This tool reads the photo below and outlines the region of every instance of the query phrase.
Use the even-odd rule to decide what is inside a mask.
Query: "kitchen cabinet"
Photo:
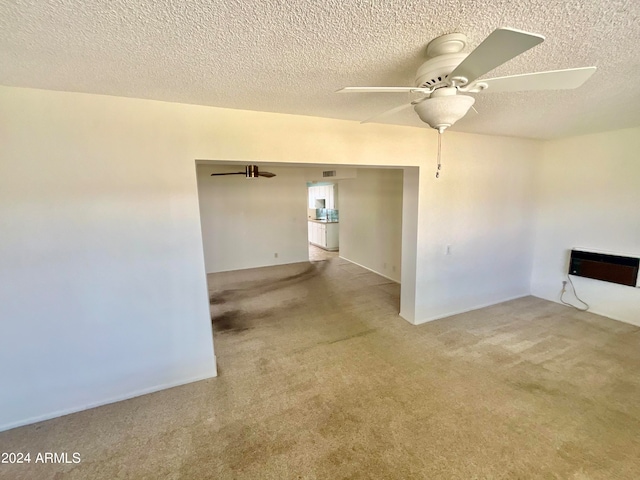
[[[325,208],[332,209],[338,209],[337,202],[337,185],[334,184],[330,185],[326,185],[312,186],[308,188],[308,208],[316,208],[316,200],[321,199],[325,200]]]
[[[331,209],[335,209],[334,202],[334,196],[333,192],[334,190],[333,185],[327,185],[329,186],[325,186],[325,190],[326,208]]]
[[[329,223],[314,221],[308,221],[308,238],[310,243],[324,249],[334,251],[339,249],[339,223],[335,222],[329,222]]]
[[[326,249],[334,251],[339,249],[339,223],[327,223],[325,226],[325,241]]]
[[[315,197],[316,193],[315,187],[309,187],[308,190],[308,208],[312,209],[316,208],[315,203],[316,195]]]

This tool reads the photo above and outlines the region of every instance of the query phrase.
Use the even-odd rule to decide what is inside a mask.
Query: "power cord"
[[[579,298],[576,292],[575,287],[571,280],[570,276],[566,276],[572,288],[573,294],[578,301],[585,305],[585,308],[581,308],[574,305],[570,303],[564,301],[563,296],[566,292],[567,281],[563,279],[563,285],[561,293],[560,298],[561,303],[574,308],[580,311],[586,311],[590,308],[588,304]]]

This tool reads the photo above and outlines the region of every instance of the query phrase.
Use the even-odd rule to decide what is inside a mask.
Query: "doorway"
[[[198,191],[206,273],[212,273],[306,262],[317,262],[340,258],[402,284],[400,315],[411,323],[415,306],[415,273],[418,184],[418,167],[395,167],[351,166],[344,168],[355,173],[348,178],[339,178],[332,181],[339,186],[338,220],[339,224],[339,253],[313,248],[309,243],[309,208],[307,183],[328,167],[302,164],[260,163],[260,170],[267,170],[276,174],[273,178],[249,180],[236,176],[211,177],[211,172],[238,171],[238,162],[198,161]]]
[[[309,261],[322,261],[337,257],[339,250],[340,227],[339,208],[339,183],[314,180],[307,183],[308,230],[309,256]]]
[[[309,261],[311,262],[331,260],[331,259],[339,257],[339,251],[328,251],[316,246],[309,242]]]

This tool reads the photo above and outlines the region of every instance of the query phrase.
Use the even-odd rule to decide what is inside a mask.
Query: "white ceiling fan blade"
[[[544,41],[544,37],[540,35],[525,32],[513,29],[502,28],[494,31],[459,64],[449,76],[449,80],[455,77],[465,77],[469,83],[506,62]]]
[[[369,123],[377,119],[397,113],[414,105],[414,103],[410,102],[412,103],[407,103],[383,112],[377,114],[371,117],[360,122],[362,124]]]
[[[589,79],[596,70],[596,66],[570,69],[540,72],[481,80],[478,84],[487,84],[486,90],[481,90],[484,92],[507,92],[537,90],[553,90],[574,89],[579,87]]]
[[[414,87],[346,87],[336,91],[336,93],[409,93],[414,92],[429,93],[432,91],[429,89]]]

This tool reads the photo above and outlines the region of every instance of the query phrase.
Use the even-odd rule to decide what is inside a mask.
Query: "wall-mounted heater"
[[[574,249],[571,252],[569,268],[569,274],[630,286],[640,287],[639,268],[640,270],[640,258],[585,251]]]

